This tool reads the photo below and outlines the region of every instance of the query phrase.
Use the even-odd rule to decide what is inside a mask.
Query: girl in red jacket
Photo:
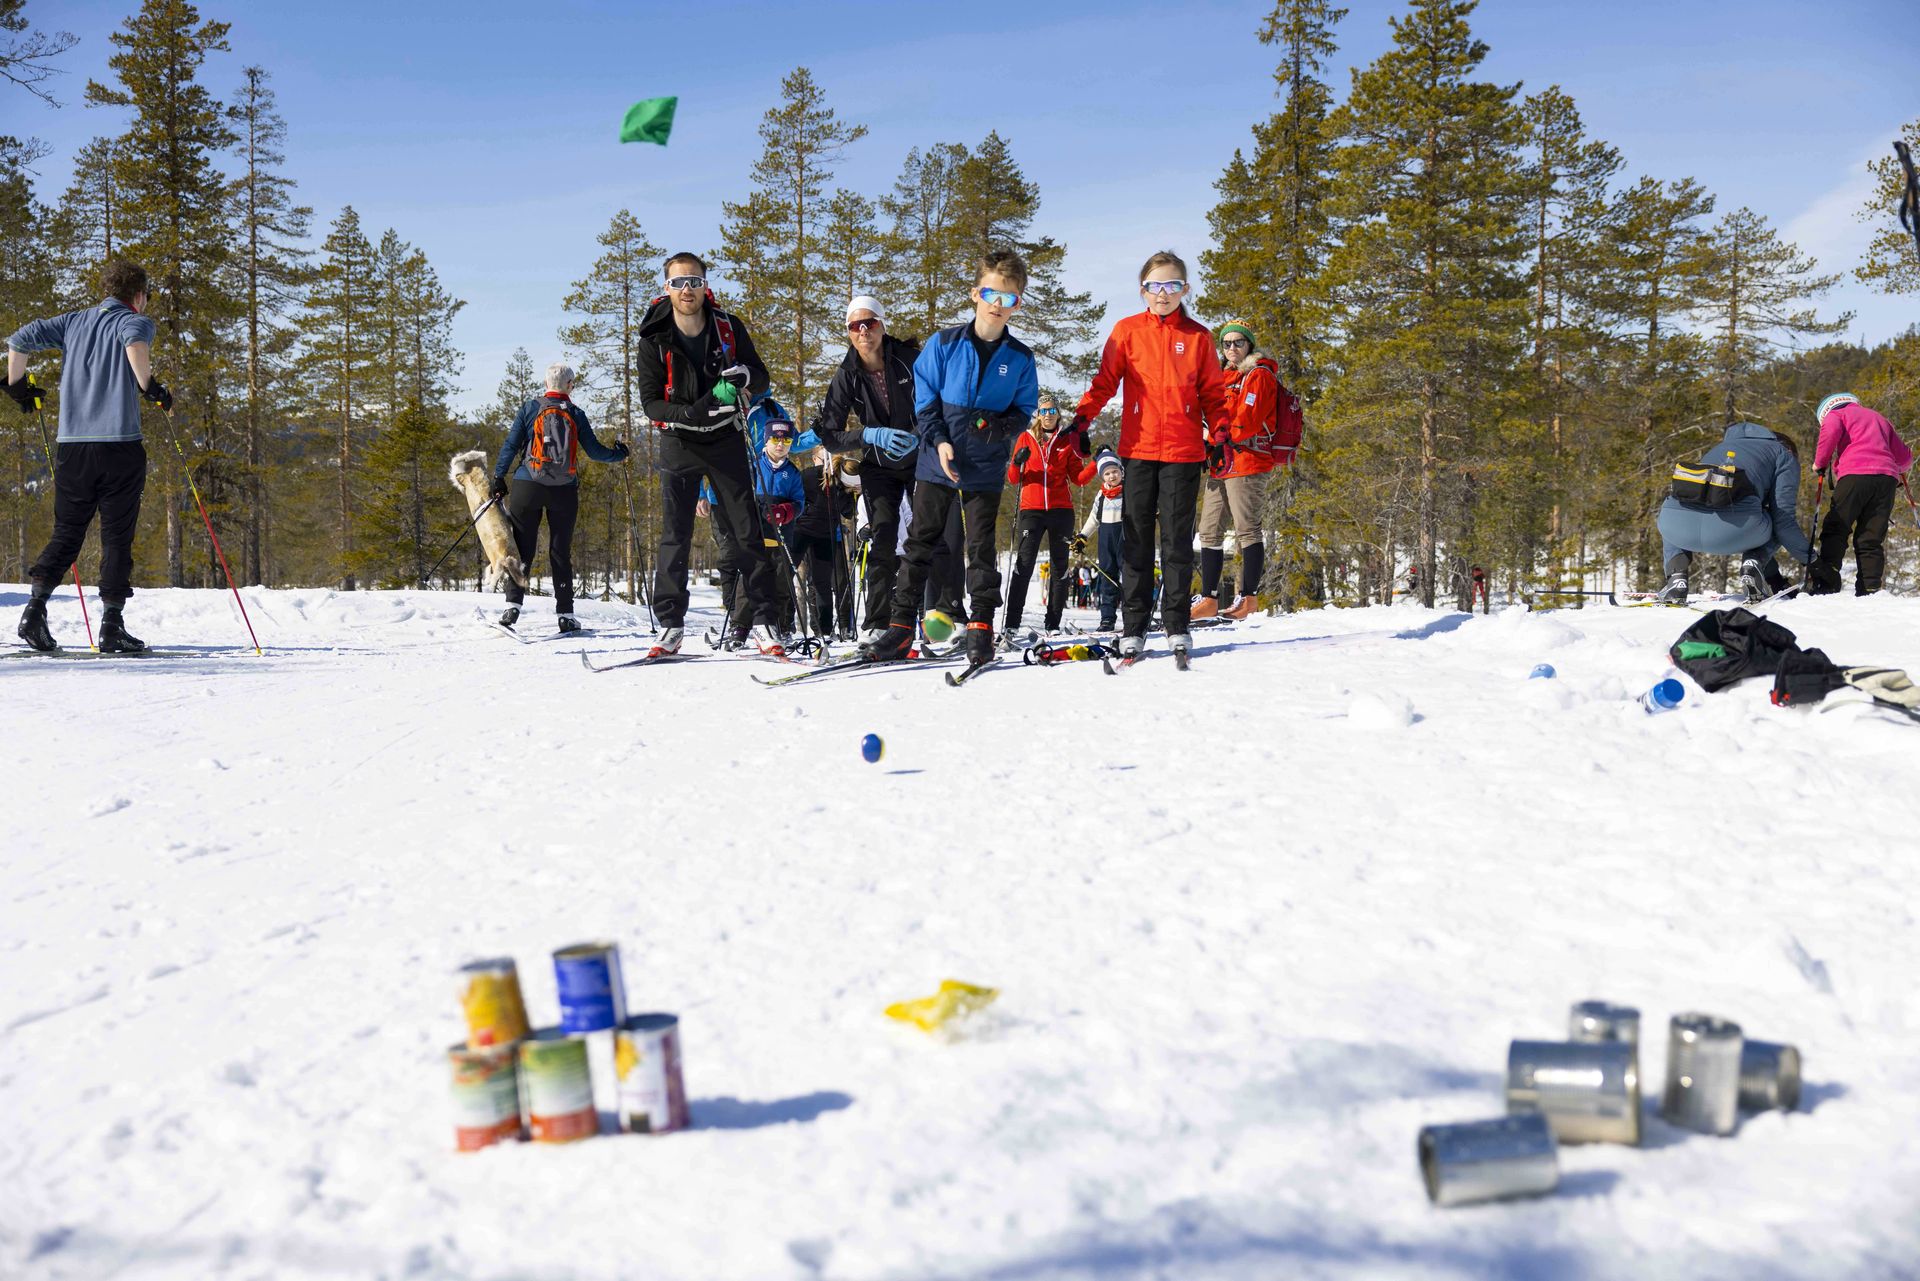
[[[1083,459],[1077,434],[1059,432],[1059,410],[1051,396],[1041,395],[1029,429],[1018,438],[1006,474],[1007,484],[1020,487],[1016,535],[1018,548],[1008,592],[1005,636],[1021,626],[1024,602],[1043,534],[1047,537],[1051,570],[1047,585],[1045,627],[1050,633],[1060,627],[1066,597],[1068,544],[1072,532],[1074,503],[1068,485],[1083,485],[1094,479],[1095,465]]]

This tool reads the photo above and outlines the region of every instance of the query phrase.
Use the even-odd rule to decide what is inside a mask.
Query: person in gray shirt
[[[45,652],[58,647],[47,625],[47,600],[75,561],[94,515],[100,516],[102,557],[99,593],[104,609],[98,647],[103,652],[126,653],[142,651],[146,644],[126,631],[121,610],[131,594],[132,548],[146,477],[146,455],[141,434],[140,399],[170,412],[173,398],[151,373],[149,353],[155,325],[145,314],[149,301],[147,273],[135,263],[116,259],[102,271],[103,301],[93,307],[27,323],[9,337],[6,394],[28,415],[40,411],[42,391],[26,378],[30,354],[51,349],[61,350],[60,411],[54,468],[55,498],[52,536],[28,572],[32,593],[16,632],[31,648]]]

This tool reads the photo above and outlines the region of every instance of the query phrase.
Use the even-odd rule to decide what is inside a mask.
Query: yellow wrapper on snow
[[[935,1031],[950,1021],[973,1013],[984,1008],[997,998],[999,990],[949,979],[943,980],[936,994],[890,1005],[883,1011],[888,1017],[912,1024],[924,1031]]]

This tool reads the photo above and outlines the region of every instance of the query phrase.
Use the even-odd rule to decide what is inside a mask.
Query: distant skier
[[[1103,449],[1095,461],[1100,487],[1095,494],[1087,519],[1074,543],[1074,551],[1084,555],[1087,538],[1097,538],[1095,549],[1099,572],[1095,589],[1100,609],[1100,630],[1112,630],[1116,625],[1122,572],[1123,514],[1123,468],[1120,458],[1110,450]]]
[[[989,661],[994,653],[993,620],[1001,599],[995,549],[998,513],[1013,439],[1026,427],[1038,402],[1037,371],[1031,350],[1006,329],[1028,284],[1025,261],[1009,250],[994,250],[979,261],[973,290],[974,316],[969,322],[940,331],[929,340],[915,365],[916,415],[920,436],[912,524],[893,599],[890,628],[867,649],[871,657],[884,660],[904,659],[915,641],[914,624],[938,542],[956,505],[961,510],[971,611],[967,632],[967,654],[974,664]]]
[[[783,450],[817,447],[820,440],[812,430],[795,437],[791,413],[768,393],[755,396],[741,426],[754,455],[753,487],[762,547],[766,549],[782,628],[790,630],[793,611],[787,559],[770,539],[764,500],[767,458],[765,449],[774,423],[785,425]],[[711,531],[718,549],[718,574],[724,617],[722,649],[737,649],[746,644],[753,618],[749,600],[740,590],[740,560],[725,520],[713,520],[714,492],[710,484],[702,480],[695,515],[711,520]]]
[[[1119,652],[1128,658],[1141,653],[1155,595],[1155,528],[1157,522],[1160,569],[1167,589],[1161,594],[1161,615],[1171,648],[1181,654],[1187,649],[1196,503],[1207,446],[1229,440],[1230,410],[1210,331],[1189,316],[1182,301],[1189,292],[1184,261],[1169,251],[1151,254],[1138,273],[1145,310],[1120,320],[1107,339],[1097,374],[1078,406],[1071,431],[1084,441],[1086,428],[1125,383],[1118,451],[1125,469],[1124,616]]]
[[[899,559],[895,552],[902,501],[913,492],[918,438],[915,419],[914,365],[921,353],[917,344],[888,332],[881,299],[861,294],[850,300],[845,314],[850,344],[812,421],[823,442],[835,452],[859,452],[861,492],[866,501],[872,540],[867,552],[862,623],[868,642],[877,638],[889,622]]]
[[[43,402],[41,390],[27,381],[29,355],[46,350],[63,351],[56,458],[52,461],[55,489],[52,535],[28,572],[31,593],[16,632],[31,648],[44,652],[58,649],[47,623],[47,601],[73,565],[96,512],[100,518],[102,623],[97,648],[106,653],[135,653],[147,646],[124,628],[123,606],[132,593],[133,546],[148,464],[139,420],[141,399],[170,412],[173,397],[150,372],[153,321],[145,315],[150,301],[145,269],[124,259],[107,264],[101,275],[102,302],[85,309],[27,323],[9,337],[6,392],[25,414],[37,414]]]
[[[659,462],[662,502],[662,529],[657,558],[652,604],[662,632],[651,652],[656,655],[677,652],[683,643],[692,530],[701,482],[707,480],[717,496],[716,528],[724,526],[744,574],[748,615],[765,629],[760,648],[771,655],[784,654],[786,637],[778,625],[776,589],[754,506],[749,451],[737,425],[745,398],[765,391],[770,380],[743,322],[716,307],[707,285],[705,264],[696,254],[678,253],[664,263],[667,293],[649,307],[639,329],[635,355],[636,380],[646,415],[662,433]],[[733,640],[748,639],[737,626]]]
[[[1727,428],[1721,441],[1702,456],[1702,466],[1718,466],[1731,460],[1743,485],[1728,506],[1712,507],[1686,502],[1669,494],[1658,511],[1658,527],[1663,543],[1663,566],[1668,579],[1655,599],[1670,604],[1685,603],[1692,554],[1740,555],[1743,589],[1755,600],[1785,588],[1786,582],[1773,563],[1776,552],[1783,547],[1793,559],[1804,565],[1812,559],[1812,548],[1795,514],[1799,482],[1798,451],[1791,438],[1754,423],[1736,423]]]
[[[1009,634],[1021,626],[1025,599],[1043,535],[1048,543],[1050,575],[1046,584],[1045,629],[1051,633],[1060,627],[1066,599],[1068,543],[1073,529],[1074,502],[1069,485],[1084,485],[1094,478],[1096,468],[1092,462],[1083,462],[1077,435],[1058,431],[1060,414],[1051,396],[1042,395],[1031,426],[1017,440],[1006,474],[1007,484],[1019,486],[1016,538],[1017,551],[1007,595],[1006,630]]]
[[[819,453],[825,460],[800,469],[806,505],[792,528],[792,550],[810,593],[815,632],[823,637],[834,634],[836,606],[842,606],[844,629],[851,629],[852,600],[846,567],[844,522],[853,515],[861,488],[862,459],[847,455],[832,455],[823,450]]]
[[[1201,593],[1190,609],[1193,619],[1222,614],[1244,620],[1258,607],[1257,592],[1264,573],[1264,512],[1270,472],[1291,462],[1293,448],[1284,442],[1283,423],[1293,420],[1293,397],[1280,382],[1278,362],[1254,349],[1254,332],[1243,322],[1229,322],[1218,331],[1220,359],[1227,379],[1226,394],[1231,416],[1228,441],[1209,444],[1199,523]],[[1225,567],[1224,538],[1230,518],[1241,559],[1239,597],[1223,609],[1224,595],[1216,600]]]
[[[1814,461],[1815,473],[1828,472],[1835,477],[1828,509],[1819,531],[1819,555],[1809,572],[1812,594],[1836,593],[1841,585],[1840,571],[1850,535],[1856,555],[1856,595],[1867,595],[1882,589],[1885,558],[1883,545],[1893,510],[1895,491],[1913,462],[1913,453],[1887,419],[1863,405],[1850,392],[1826,396],[1816,411],[1819,432]]]
[[[569,399],[576,372],[564,362],[554,362],[545,371],[545,393],[522,404],[495,463],[491,494],[502,503],[513,530],[521,565],[532,566],[543,514],[548,527],[548,557],[559,632],[568,633],[582,630],[573,612],[573,575],[570,550],[578,513],[579,491],[576,456],[582,449],[592,461],[607,463],[627,461],[629,446],[621,441],[610,447],[599,442],[584,411]],[[507,605],[498,622],[509,629],[517,624],[524,598],[523,586],[509,578],[504,589]]]

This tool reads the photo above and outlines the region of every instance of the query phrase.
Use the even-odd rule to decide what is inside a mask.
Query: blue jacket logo
[[[998,366],[998,375],[1002,376],[1006,376],[1008,372],[1008,364],[1003,363]]]

